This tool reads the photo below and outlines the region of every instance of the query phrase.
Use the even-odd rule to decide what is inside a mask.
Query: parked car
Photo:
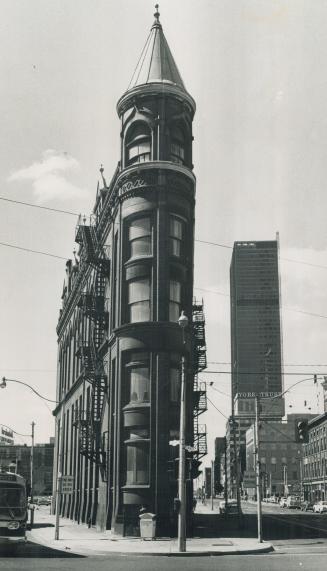
[[[238,514],[238,510],[237,501],[234,499],[230,499],[227,503],[227,514],[232,514],[230,515]],[[226,512],[226,504],[225,500],[224,500],[219,503],[218,510],[220,514],[225,514]]]
[[[301,504],[301,511],[313,511],[313,503],[308,500],[304,500]]]
[[[319,501],[313,505],[313,509],[314,513],[318,513],[323,514],[321,513],[327,512],[327,501]]]
[[[285,497],[281,497],[279,501],[279,506],[283,508],[287,506],[287,498]]]
[[[290,509],[292,508],[295,509],[300,509],[301,505],[301,502],[300,497],[291,495],[290,497],[289,495],[286,501],[286,507]]]
[[[51,500],[47,497],[38,497],[35,503],[39,506],[43,505],[47,506],[51,505]]]

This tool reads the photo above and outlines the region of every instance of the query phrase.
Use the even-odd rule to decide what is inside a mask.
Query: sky
[[[327,57],[327,37],[325,31],[327,3],[323,0],[162,0],[159,10],[165,34],[187,89],[198,105],[194,121],[194,169],[197,181],[195,265],[195,296],[205,301],[208,370],[226,373],[203,373],[200,379],[214,383],[208,387],[208,411],[200,419],[208,425],[209,463],[215,436],[224,436],[226,418],[230,413],[230,359],[229,268],[234,240],[272,240],[279,234],[285,390],[299,380],[327,373],[327,288],[326,161],[327,135],[327,75],[324,70]],[[55,398],[57,344],[56,331],[66,258],[72,258],[77,213],[89,214],[92,209],[101,162],[109,181],[119,159],[120,127],[115,104],[127,88],[153,22],[154,4],[148,0],[10,0],[2,0],[2,17],[0,23],[0,124],[1,142],[0,165],[0,197],[76,213],[57,213],[0,200],[1,325],[0,330],[0,375],[25,382],[50,399]],[[40,399],[27,387],[10,382],[0,393],[0,422],[23,434],[30,434],[34,420],[36,442],[46,442],[55,430],[51,403]],[[308,379],[286,393],[286,412],[323,412],[321,388]],[[19,246],[52,254],[58,258],[15,249],[3,244]],[[16,443],[30,439],[17,436]]]

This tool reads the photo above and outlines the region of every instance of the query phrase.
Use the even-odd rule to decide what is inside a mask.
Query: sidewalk
[[[231,538],[191,538],[187,540],[186,553],[178,553],[177,539],[165,538],[159,538],[155,540],[143,540],[139,538],[114,536],[110,531],[98,532],[94,528],[89,529],[84,524],[80,525],[65,518],[60,518],[59,540],[54,540],[55,530],[55,516],[49,515],[48,508],[42,508],[35,512],[34,529],[26,535],[28,540],[53,549],[84,555],[105,555],[110,553],[130,555],[193,556],[266,553],[274,549],[268,541],[261,544],[255,539]]]

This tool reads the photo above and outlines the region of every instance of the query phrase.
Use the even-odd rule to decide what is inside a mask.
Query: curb
[[[42,538],[30,538],[29,536],[28,541],[56,550],[74,555],[88,556],[92,555],[93,551],[96,551],[97,556],[110,554],[120,556],[134,556],[177,557],[200,557],[234,555],[250,555],[270,553],[275,550],[271,544],[256,548],[231,550],[225,551],[214,550],[192,551],[180,552],[176,551],[166,552],[131,551],[101,550],[100,548],[97,550],[88,549],[87,547],[79,549],[65,545],[54,543],[54,540],[48,542]]]

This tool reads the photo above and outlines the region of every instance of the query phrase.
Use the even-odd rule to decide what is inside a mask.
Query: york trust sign
[[[236,398],[254,398],[258,397],[263,398],[273,398],[281,395],[277,392],[258,392],[260,393],[252,392],[240,392],[236,394]]]

